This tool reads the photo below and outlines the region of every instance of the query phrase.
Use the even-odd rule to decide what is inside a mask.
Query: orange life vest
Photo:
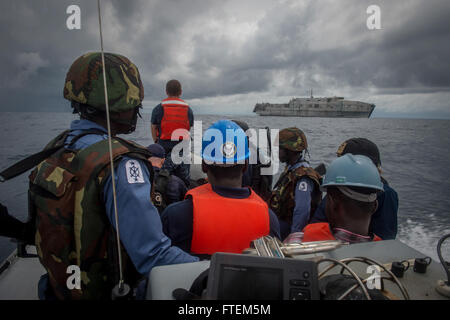
[[[212,254],[216,252],[242,253],[243,250],[250,247],[251,241],[269,234],[270,228],[268,206],[252,189],[249,197],[244,199],[238,199],[223,197],[213,191],[211,184],[208,183],[190,190],[185,196],[192,196],[193,206],[193,233],[191,245],[191,252],[198,254]]]
[[[329,223],[323,222],[321,223],[313,223],[306,226],[303,230],[304,235],[302,243],[303,242],[323,241],[328,240],[336,240],[336,239],[332,233],[330,227]],[[379,236],[374,235],[373,241],[380,241],[382,240]]]
[[[179,98],[171,98],[173,97],[164,99],[161,103],[163,110],[163,117],[161,121],[160,128],[159,138],[163,140],[172,140],[172,133],[177,129],[184,129],[189,132],[190,128],[190,124],[188,114],[189,105],[186,102]],[[189,134],[182,134],[175,140],[183,140],[189,138]]]

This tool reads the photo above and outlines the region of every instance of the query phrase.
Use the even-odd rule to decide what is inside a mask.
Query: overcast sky
[[[286,102],[293,97],[306,96],[312,87],[315,96],[339,96],[376,104],[375,116],[404,115],[413,116],[450,117],[450,0],[369,1],[355,0],[270,1],[226,0],[216,1],[194,0],[172,1],[102,0],[105,51],[123,54],[128,57],[137,65],[144,83],[145,93],[144,106],[149,110],[163,98],[166,80],[178,78],[183,84],[183,98],[189,102],[196,112],[229,114],[238,113],[250,114],[256,102]],[[73,61],[84,52],[100,50],[96,1],[34,0],[2,0],[0,4],[0,94],[1,100],[0,111],[70,111],[69,104],[62,96],[65,74]],[[67,30],[67,6],[77,4],[81,10],[81,30]],[[381,8],[381,30],[368,30],[366,23],[369,16],[365,10],[373,3]]]

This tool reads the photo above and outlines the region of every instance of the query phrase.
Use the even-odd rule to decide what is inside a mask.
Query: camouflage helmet
[[[105,100],[102,61],[100,52],[93,52],[85,54],[74,61],[67,74],[63,94],[65,99],[82,104],[88,105],[96,109],[105,111]],[[137,67],[127,58],[118,54],[108,53],[104,53],[105,60],[109,106],[111,112],[121,112],[128,111],[140,105],[144,97],[144,90]]]
[[[292,151],[296,151],[300,152],[308,148],[306,136],[303,131],[295,127],[291,127],[283,129],[279,132],[279,147],[281,147]]]

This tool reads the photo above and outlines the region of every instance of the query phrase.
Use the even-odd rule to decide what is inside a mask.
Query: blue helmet
[[[211,125],[204,133],[202,139],[202,157],[207,163],[222,164],[233,164],[244,163],[250,156],[250,152],[247,137],[241,127],[234,122],[229,120],[219,120]]]
[[[334,160],[330,165],[326,173],[321,187],[324,188],[331,186],[360,187],[368,188],[383,191],[383,187],[378,170],[370,158],[362,155],[355,155],[348,153]]]

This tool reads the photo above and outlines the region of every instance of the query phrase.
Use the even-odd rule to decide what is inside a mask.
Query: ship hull
[[[334,118],[369,118],[371,113],[372,112],[357,112],[335,111],[304,111],[274,110],[269,110],[267,111],[261,111],[255,112],[261,116],[273,116],[296,117],[322,117],[327,118],[325,117]]]
[[[341,118],[369,118],[374,110],[376,105],[358,101],[345,100],[341,97],[323,98],[310,98],[300,98],[292,99],[289,103],[285,104],[257,103],[253,111],[254,112],[261,116],[273,116],[296,117],[318,117]]]

